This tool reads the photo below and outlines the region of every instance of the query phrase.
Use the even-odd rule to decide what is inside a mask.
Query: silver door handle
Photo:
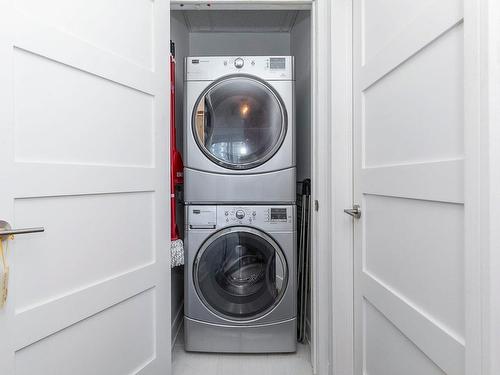
[[[349,215],[357,219],[359,219],[361,216],[361,209],[359,205],[355,204],[352,209],[344,209],[344,212]]]
[[[32,233],[36,233],[43,232],[46,230],[42,227],[35,227],[33,228],[28,228],[10,229],[6,229],[0,230],[0,236],[11,235],[27,234]]]

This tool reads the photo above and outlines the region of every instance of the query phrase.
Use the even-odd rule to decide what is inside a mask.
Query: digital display
[[[285,208],[271,208],[271,220],[287,220],[287,209]]]
[[[278,69],[285,69],[286,65],[286,59],[284,58],[270,58],[270,68],[271,70]]]

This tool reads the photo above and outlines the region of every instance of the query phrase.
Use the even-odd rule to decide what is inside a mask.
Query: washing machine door
[[[200,249],[195,260],[193,272],[193,279],[198,295],[208,309],[223,318],[239,321],[256,319],[266,314],[279,304],[287,285],[288,279],[288,272],[286,260],[279,246],[271,237],[256,229],[247,227],[229,227],[216,233],[206,241]]]
[[[237,170],[254,168],[266,162],[277,152],[284,140],[287,129],[287,115],[285,107],[278,93],[267,83],[253,76],[236,75],[226,77],[210,85],[200,96],[194,108],[192,119],[192,128],[195,139],[201,151],[213,162],[225,168]]]

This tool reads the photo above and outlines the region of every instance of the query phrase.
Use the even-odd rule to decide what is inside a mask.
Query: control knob
[[[236,218],[240,219],[240,220],[244,218],[245,216],[245,212],[242,210],[237,210],[235,216],[236,214]]]
[[[234,62],[234,66],[239,69],[243,67],[244,65],[244,60],[241,58],[236,58]]]

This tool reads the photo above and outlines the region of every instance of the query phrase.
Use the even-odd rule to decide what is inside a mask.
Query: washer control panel
[[[221,205],[216,206],[202,205],[188,205],[186,208],[186,230],[215,230],[229,226],[252,226],[271,231],[291,231],[295,229],[295,216],[296,209],[294,205],[281,205],[265,206],[261,205],[243,206]]]
[[[247,207],[220,206],[219,206],[218,205],[218,209],[223,211],[224,215],[222,222],[217,224],[228,225],[252,225],[257,219],[257,211],[255,208]]]
[[[295,226],[295,207],[291,205],[279,205],[275,206],[217,206],[217,227],[221,227],[233,225],[239,225],[254,226],[271,230],[292,230]]]

